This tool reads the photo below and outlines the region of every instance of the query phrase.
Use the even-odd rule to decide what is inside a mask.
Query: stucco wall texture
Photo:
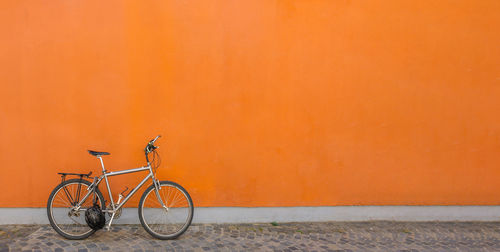
[[[494,205],[500,202],[500,0],[466,1],[400,1],[297,0],[203,1],[158,0],[154,1],[1,1],[0,10],[0,207],[44,207],[51,190],[60,182],[58,171],[100,173],[99,161],[88,154],[87,149],[112,152],[103,159],[109,171],[145,165],[142,149],[148,140],[158,134],[164,135],[158,142],[163,162],[157,176],[183,184],[191,194],[196,206],[323,206],[346,205]],[[139,182],[145,174],[110,178],[114,194]],[[140,196],[135,196],[128,206],[135,206]]]

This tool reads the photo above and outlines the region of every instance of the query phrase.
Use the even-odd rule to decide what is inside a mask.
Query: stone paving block
[[[67,240],[60,236],[48,225],[8,225],[0,226],[0,251],[73,251],[77,252],[108,251],[293,251],[403,251],[407,252],[428,251],[500,251],[500,223],[496,222],[325,222],[321,223],[285,223],[275,226],[266,223],[256,224],[201,224],[191,226],[185,234],[175,240],[156,240],[144,231],[140,225],[126,225],[114,226],[110,232],[99,231],[87,239],[76,241]]]

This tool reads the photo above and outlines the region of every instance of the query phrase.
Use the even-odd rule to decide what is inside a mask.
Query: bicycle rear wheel
[[[87,190],[91,184],[89,181],[77,179],[71,179],[60,184],[54,189],[49,197],[47,205],[47,211],[49,222],[56,232],[68,239],[85,239],[91,235],[96,231],[89,227],[85,220],[85,210],[93,206],[93,195],[90,196],[83,202],[79,211],[73,211],[74,207],[85,195],[88,191]],[[104,205],[104,198],[101,192],[96,188],[96,193],[98,198],[97,202],[102,208]]]
[[[169,239],[174,239],[183,234],[188,228],[192,221],[194,209],[192,200],[187,191],[181,186],[173,182],[167,181],[160,181],[159,195],[156,194],[155,186],[153,185],[146,189],[141,198],[138,209],[139,213],[139,218],[144,229],[155,238],[164,240]],[[167,206],[166,210],[159,201],[158,196],[163,202]]]

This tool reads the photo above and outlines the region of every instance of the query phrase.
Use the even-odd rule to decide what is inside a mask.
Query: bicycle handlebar
[[[149,142],[151,144],[153,144],[160,136],[161,138],[161,135],[157,135],[154,139]]]
[[[149,153],[158,148],[160,147],[154,145],[154,142],[160,137],[162,136],[160,135],[157,136],[153,139],[149,141],[144,150],[145,152],[147,161],[149,162],[147,155]]]
[[[155,138],[149,141],[144,150],[146,158],[146,160],[149,166],[149,161],[148,154],[158,148],[159,148],[158,146],[154,146],[154,142],[160,137],[161,137],[161,135],[157,135]]]

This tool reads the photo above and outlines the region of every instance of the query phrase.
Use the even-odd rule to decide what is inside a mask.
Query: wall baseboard
[[[312,222],[335,221],[373,221],[377,220],[390,221],[500,221],[500,206],[333,206],[329,207],[209,207],[201,207],[195,208],[193,223],[240,223],[285,222]],[[0,208],[0,224],[48,224],[48,219],[46,213],[46,208]],[[137,208],[125,208],[120,219],[113,222],[117,224],[139,224]]]

